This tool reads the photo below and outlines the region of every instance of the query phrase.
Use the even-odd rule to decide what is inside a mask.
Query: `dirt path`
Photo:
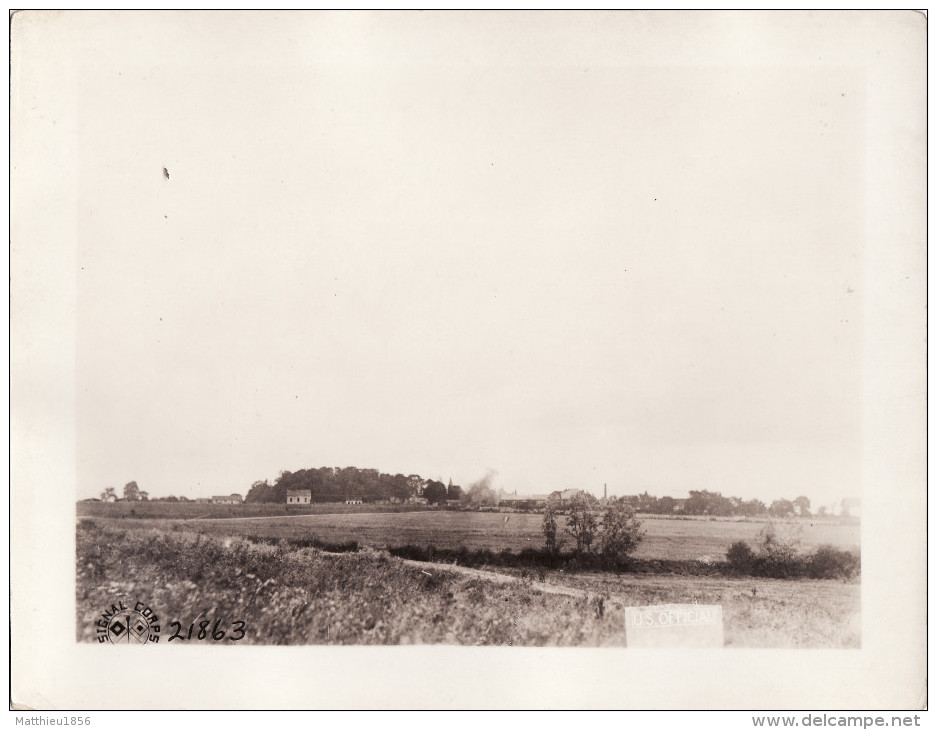
[[[524,580],[518,576],[494,572],[447,563],[433,563],[397,558],[404,564],[418,568],[423,572],[429,574],[442,571],[460,574],[496,583],[505,584],[522,582]],[[587,599],[595,595],[583,590],[554,584],[538,582],[529,582],[531,588],[540,592]],[[618,597],[612,596],[613,601]]]

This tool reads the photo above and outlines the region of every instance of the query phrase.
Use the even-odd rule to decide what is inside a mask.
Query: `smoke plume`
[[[487,474],[481,479],[471,484],[464,493],[462,498],[464,503],[472,507],[491,506],[497,506],[500,500],[498,493],[492,488],[492,480],[498,473],[493,470],[489,470]]]

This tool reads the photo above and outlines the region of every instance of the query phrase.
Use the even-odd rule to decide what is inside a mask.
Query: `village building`
[[[345,500],[345,505],[363,504],[363,500],[359,498],[349,498]]]
[[[286,500],[287,504],[311,504],[311,490],[287,490],[287,495]]]
[[[545,504],[549,495],[545,494],[518,494],[516,490],[512,492],[508,493],[501,490],[499,498],[500,502],[505,504],[506,506],[519,505],[523,507],[524,505],[537,504],[535,505]]]
[[[210,501],[214,504],[241,504],[243,500],[241,495],[236,493],[223,496],[212,496]]]

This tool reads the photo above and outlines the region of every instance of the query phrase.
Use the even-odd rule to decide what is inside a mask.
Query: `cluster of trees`
[[[774,517],[811,516],[810,501],[806,496],[798,496],[795,500],[782,499],[774,500],[769,506],[757,499],[745,500],[738,497],[725,497],[720,493],[706,490],[696,491],[691,490],[689,498],[685,500],[682,513],[690,515],[745,516],[757,516],[768,515]],[[677,501],[671,497],[655,497],[646,493],[630,498],[629,502],[637,512],[656,514],[673,514],[677,509]]]
[[[609,566],[618,567],[625,565],[629,556],[637,547],[644,535],[633,507],[622,498],[609,498],[603,506],[593,495],[581,492],[566,500],[559,499],[554,492],[546,502],[542,523],[542,528],[548,553],[558,555],[568,537],[575,542],[574,552],[578,555],[588,556],[599,555]],[[565,516],[564,533],[559,532],[557,518]]]
[[[393,475],[382,473],[375,469],[360,469],[356,467],[322,467],[300,470],[295,472],[283,471],[271,486],[266,480],[253,483],[245,498],[246,503],[260,503],[265,502],[286,503],[287,490],[310,490],[312,502],[331,502],[354,498],[366,501],[394,500],[403,501],[413,496],[422,496],[432,503],[443,503],[450,499],[461,499],[462,489],[450,482],[448,486],[438,481],[424,479],[415,473],[408,476],[400,474]]]
[[[124,486],[123,491],[123,500],[128,501],[148,501],[149,497],[148,492],[141,490],[135,481],[131,481]],[[100,495],[101,500],[106,501],[110,501],[118,499],[115,488],[113,487],[107,487]]]

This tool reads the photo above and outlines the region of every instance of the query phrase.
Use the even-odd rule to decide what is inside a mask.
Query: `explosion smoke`
[[[498,473],[494,470],[489,470],[483,478],[471,484],[463,495],[462,499],[464,503],[472,507],[491,506],[497,506],[500,500],[498,493],[492,488],[491,484],[493,479]]]

